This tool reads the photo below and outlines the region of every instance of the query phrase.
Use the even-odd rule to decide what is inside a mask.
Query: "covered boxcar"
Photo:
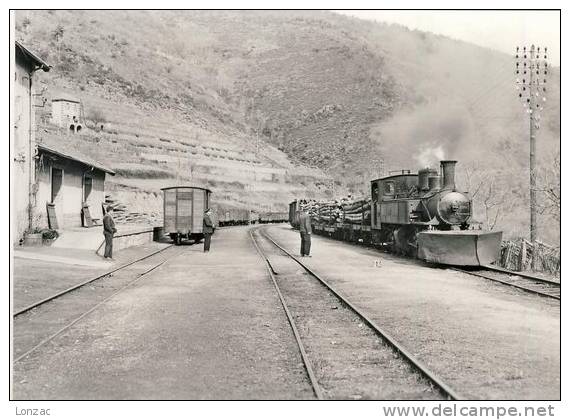
[[[245,225],[252,224],[252,212],[248,209],[233,208],[233,209],[218,210],[219,226],[223,227],[224,226]]]
[[[295,200],[289,204],[289,209],[288,218],[290,225],[294,228],[298,228],[299,226],[299,216],[300,204],[298,200]]]
[[[263,224],[272,223],[278,223],[285,222],[289,219],[287,213],[283,212],[262,212],[260,213],[259,214],[259,223]]]
[[[209,208],[211,191],[206,188],[190,186],[177,186],[162,189],[164,202],[164,232],[168,234],[177,245],[186,239],[198,242],[203,239],[203,218],[205,210]]]

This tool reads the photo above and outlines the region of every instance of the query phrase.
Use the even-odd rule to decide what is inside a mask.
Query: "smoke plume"
[[[371,129],[371,137],[380,147],[382,151],[387,170],[398,169],[407,169],[416,170],[422,167],[429,166],[435,168],[439,167],[439,161],[445,158],[461,160],[476,150],[479,141],[472,120],[465,109],[453,104],[442,102],[421,105],[410,111],[401,111],[390,120],[378,124]]]
[[[415,160],[420,167],[421,168],[428,167],[435,168],[439,167],[439,162],[445,159],[445,154],[443,146],[439,145],[435,146],[430,145],[424,146],[420,153],[414,156]]]

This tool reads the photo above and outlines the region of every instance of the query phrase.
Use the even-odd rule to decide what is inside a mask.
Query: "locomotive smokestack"
[[[443,189],[448,189],[455,190],[455,166],[458,161],[452,160],[441,160],[441,170],[443,178]]]
[[[429,177],[436,176],[438,175],[437,170],[427,167],[418,171],[418,189],[421,191],[427,191],[430,189],[429,182]]]
[[[436,191],[440,189],[440,177],[436,175],[437,176],[429,176],[428,181],[429,191]]]

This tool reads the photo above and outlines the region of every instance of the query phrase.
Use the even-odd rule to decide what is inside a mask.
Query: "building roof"
[[[38,149],[64,158],[77,161],[110,174],[111,175],[115,175],[115,172],[97,161],[86,156],[80,152],[68,146],[64,148],[43,142],[45,143],[38,143],[37,145]]]
[[[405,177],[418,177],[418,174],[416,173],[403,173],[405,174],[400,173],[399,174],[395,174],[389,175],[372,180],[369,182],[373,182],[382,180],[386,180],[394,178]]]
[[[186,186],[176,186],[161,188],[161,190],[180,189],[184,188],[185,189],[198,189],[205,190],[211,193],[213,192],[208,188],[206,187],[196,186],[192,186],[188,185]]]
[[[62,94],[64,95],[59,95],[53,98],[52,101],[53,102],[63,101],[76,103],[80,103],[80,100],[77,98],[68,95]]]
[[[47,72],[52,68],[48,64],[17,41],[15,41],[16,57],[20,57],[32,63],[35,68],[34,70],[40,69]]]

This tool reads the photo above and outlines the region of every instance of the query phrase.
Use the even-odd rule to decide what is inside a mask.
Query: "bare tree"
[[[505,202],[505,194],[499,187],[499,185],[495,176],[489,176],[483,185],[481,193],[481,198],[485,211],[485,223],[488,230],[493,230],[499,220],[502,213],[502,207]]]
[[[481,176],[482,170],[479,162],[475,161],[476,162],[466,162],[462,167],[466,191],[468,191],[473,199],[478,195],[484,183],[483,177]]]
[[[55,41],[56,42],[60,42],[64,35],[65,31],[65,30],[63,26],[64,25],[58,24],[56,28],[52,31],[52,37]]]
[[[466,162],[462,167],[462,173],[465,190],[468,191],[474,203],[474,207],[480,209],[479,216],[485,217],[484,224],[486,229],[493,230],[505,212],[506,196],[506,190],[500,181],[499,174],[495,171],[484,167],[477,161],[473,162]]]
[[[561,167],[560,154],[559,152],[553,156],[553,158],[548,160],[548,164],[537,169],[537,193],[539,194],[538,207],[537,209],[540,215],[551,215],[555,220],[560,221],[561,215],[561,175],[560,171]]]

